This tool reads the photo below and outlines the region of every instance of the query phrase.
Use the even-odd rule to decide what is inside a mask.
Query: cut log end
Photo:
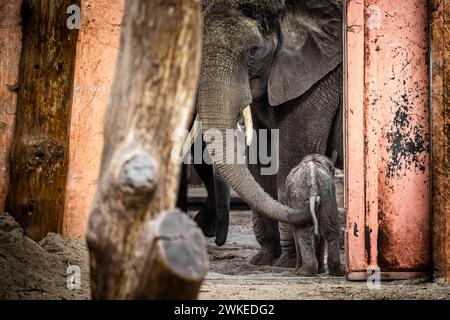
[[[173,210],[162,216],[160,220],[159,229],[157,232],[157,240],[158,250],[164,254],[164,258],[173,271],[181,277],[188,279],[201,279],[206,272],[207,266],[207,254],[205,249],[206,245],[205,241],[200,229],[187,217],[187,215],[179,210]]]
[[[205,241],[200,229],[182,212],[178,209],[174,209],[161,215],[154,223],[155,240],[153,252],[149,256],[147,267],[148,272],[144,287],[141,288],[140,293],[141,297],[145,298],[174,299],[193,299],[197,297],[199,287],[208,269],[208,260]]]

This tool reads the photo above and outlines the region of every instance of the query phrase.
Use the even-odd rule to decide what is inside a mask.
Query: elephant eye
[[[255,45],[255,46],[250,47],[250,50],[249,48],[248,54],[250,58],[254,58],[262,51],[262,47],[260,46]]]

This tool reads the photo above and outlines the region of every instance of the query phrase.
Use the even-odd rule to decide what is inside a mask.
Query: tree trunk
[[[180,165],[171,160],[172,143],[171,136],[176,129],[187,127],[193,108],[199,71],[201,28],[201,2],[193,0],[128,0],[126,4],[118,61],[105,121],[104,146],[100,179],[89,219],[87,235],[90,257],[92,297],[96,299],[132,299],[136,298],[153,299],[169,298],[176,299],[189,299],[197,297],[199,287],[207,269],[207,258],[205,242],[200,230],[184,214],[173,208],[176,202],[180,170]]]
[[[450,36],[450,0],[432,0],[430,14],[431,37],[432,75],[431,87],[432,135],[432,146],[431,150],[432,156],[432,201],[433,215],[432,219],[433,233],[433,263],[435,280],[441,280],[450,281],[450,227],[449,164],[450,136],[449,132],[450,124],[450,81],[449,77],[450,71],[450,46],[448,40]]]
[[[66,12],[68,7],[80,2],[71,0],[50,1],[46,0],[24,0],[22,7],[23,37],[23,46],[20,64],[16,124],[11,154],[10,179],[6,208],[23,227],[27,235],[36,240],[40,240],[49,232],[61,232],[64,207],[65,188],[68,167],[67,158],[69,126],[77,36],[79,30],[67,28],[66,22],[70,15]]]

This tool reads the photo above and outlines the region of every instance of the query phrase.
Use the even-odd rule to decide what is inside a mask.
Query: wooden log
[[[186,128],[192,115],[200,64],[201,14],[201,1],[153,0],[127,0],[126,5],[117,66],[105,119],[104,146],[100,179],[88,222],[87,239],[90,255],[92,298],[97,299],[159,299],[163,298],[182,299],[195,298],[202,280],[207,270],[207,260],[206,247],[200,230],[182,214],[171,209],[175,206],[180,172],[180,165],[171,161],[172,133],[179,128]]]
[[[40,240],[49,232],[61,232],[67,171],[68,167],[67,158],[70,114],[73,84],[76,45],[78,30],[68,28],[66,23],[69,17],[67,9],[70,5],[79,4],[79,0],[62,0],[58,1],[38,0],[24,0],[22,6],[23,44],[20,65],[16,122],[10,161],[10,181],[6,204],[6,209],[22,226],[28,236],[35,240]]]
[[[9,181],[9,166],[10,154],[14,133],[14,129],[17,101],[17,91],[18,85],[20,56],[22,44],[22,40],[21,1],[11,0],[3,0],[0,6],[0,106],[0,210],[2,213],[5,209],[7,192]]]
[[[179,210],[175,209],[164,213],[152,222],[146,235],[154,238],[146,243],[152,243],[153,247],[149,256],[147,257],[145,273],[142,279],[145,279],[139,288],[138,293],[138,298],[156,298],[160,299],[181,298],[192,298],[197,296],[200,285],[204,275],[206,263],[206,255],[204,238],[194,222],[188,218],[186,214]]]

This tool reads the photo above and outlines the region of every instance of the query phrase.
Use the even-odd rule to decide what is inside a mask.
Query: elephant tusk
[[[249,104],[243,111],[242,113],[244,121],[246,138],[246,142],[247,146],[250,146],[252,142],[253,138],[253,127],[251,111],[250,106]]]
[[[194,123],[190,131],[188,136],[185,141],[181,150],[181,155],[180,153],[181,158],[184,158],[185,156],[189,151],[197,138],[198,135],[201,129],[201,127],[198,115],[197,115],[194,121]]]
[[[319,206],[320,204],[320,196],[312,196],[309,198],[310,206],[310,212],[312,217],[313,223],[314,234],[315,236],[319,236],[319,230],[317,216],[315,210],[315,208],[316,202]]]

